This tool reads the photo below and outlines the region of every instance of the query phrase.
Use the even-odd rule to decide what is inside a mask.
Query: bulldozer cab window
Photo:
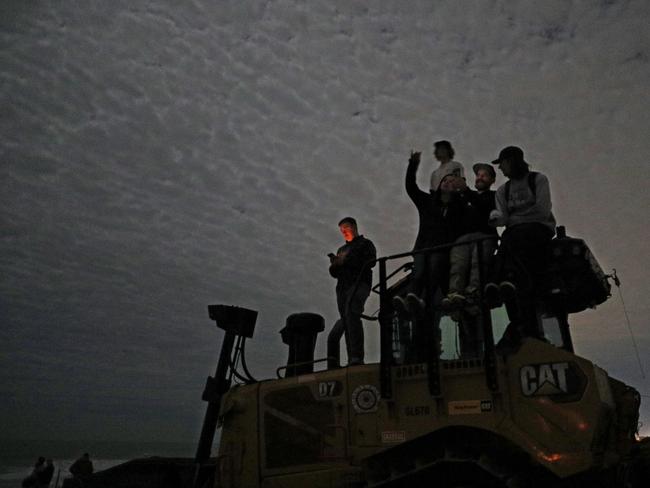
[[[440,360],[449,360],[482,358],[484,350],[483,343],[483,328],[479,317],[467,317],[454,320],[448,315],[441,315],[439,324]],[[417,339],[416,324],[410,320],[401,319],[394,314],[392,328],[392,343],[393,359],[396,364],[408,364],[421,362],[434,351],[422,351],[421,342]],[[571,350],[572,346],[565,339],[562,329],[566,324],[566,319],[547,311],[538,314],[538,319],[545,339],[550,343],[560,348]],[[510,322],[506,310],[503,306],[491,310],[491,317],[494,343],[498,344],[503,337]],[[435,326],[432,321],[428,326],[435,330]]]
[[[494,342],[496,344],[500,341],[504,334],[509,323],[509,319],[506,310],[505,305],[491,310],[491,315],[493,332]]]
[[[537,314],[538,320],[540,324],[543,336],[548,342],[559,348],[570,350],[572,346],[568,344],[562,332],[563,327],[568,331],[568,326],[566,322],[566,316],[546,311],[542,311]],[[501,340],[510,322],[505,307],[502,306],[491,310],[491,314],[493,330],[494,342],[496,345]]]
[[[461,338],[460,329],[461,325],[454,321],[448,316],[443,316],[440,321],[441,341],[441,352],[440,359],[445,360],[453,360],[461,358]]]
[[[565,348],[565,344],[562,336],[560,319],[552,314],[544,313],[539,317],[541,323],[542,331],[545,339],[547,340],[552,344],[560,348]]]
[[[482,358],[483,354],[483,329],[480,316],[473,319],[470,317],[462,318],[457,322],[453,320],[448,316],[443,316],[440,322],[441,340],[441,354],[440,358],[443,360],[450,360],[476,358]],[[498,343],[503,336],[509,324],[509,320],[505,307],[503,306],[491,310],[491,315],[494,343]]]

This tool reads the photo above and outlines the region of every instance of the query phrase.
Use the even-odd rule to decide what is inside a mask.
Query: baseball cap
[[[475,163],[472,168],[475,175],[477,174],[479,170],[484,170],[488,172],[491,176],[492,178],[496,178],[496,173],[493,166],[489,164],[485,163]]]
[[[524,153],[522,149],[516,146],[508,146],[501,150],[499,154],[498,158],[490,163],[494,165],[500,164],[500,161],[506,159],[511,159],[515,161],[525,162],[524,157]]]

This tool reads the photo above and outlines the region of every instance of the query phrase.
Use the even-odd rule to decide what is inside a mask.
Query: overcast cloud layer
[[[605,269],[617,268],[645,370],[650,372],[648,320],[649,155],[650,4],[644,0],[512,2],[508,1],[326,2],[278,1],[28,2],[13,0],[0,5],[0,218],[0,430],[10,437],[138,439],[195,439],[204,409],[200,396],[206,376],[213,371],[222,335],[207,318],[207,303],[237,304],[260,310],[255,340],[247,351],[254,375],[269,378],[286,356],[278,332],[289,312],[319,311],[331,325],[337,314],[326,254],[342,244],[335,222],[351,213],[382,254],[410,250],[416,233],[416,213],[402,187],[409,150],[425,151],[420,183],[424,185],[433,166],[431,143],[441,138],[452,140],[467,171],[472,163],[491,160],[504,145],[521,144],[534,168],[550,176],[555,214],[571,235],[585,238]],[[572,319],[576,350],[649,396],[650,387],[639,371],[617,294],[607,304]],[[367,325],[370,358],[376,358],[376,336]],[[644,406],[642,421],[650,424],[650,407]]]

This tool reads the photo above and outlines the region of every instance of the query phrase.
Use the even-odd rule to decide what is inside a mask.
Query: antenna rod
[[[631,326],[631,322],[629,318],[628,312],[626,307],[621,289],[620,282],[615,268],[613,268],[613,272],[611,276],[618,290],[619,295],[626,320],[627,327],[629,331],[635,352],[642,378],[646,380],[646,377],[640,356],[636,340]]]

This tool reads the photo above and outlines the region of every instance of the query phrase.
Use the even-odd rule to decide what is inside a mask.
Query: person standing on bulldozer
[[[328,368],[335,368],[340,366],[340,339],[345,334],[347,352],[348,356],[348,365],[364,364],[364,335],[361,316],[372,285],[372,268],[375,264],[376,254],[375,246],[370,240],[359,234],[356,220],[351,217],[346,217],[339,222],[339,229],[346,242],[335,254],[329,253],[330,263],[329,271],[331,276],[337,279],[336,292],[338,310],[340,316],[330,332],[327,341]]]
[[[541,338],[542,334],[536,315],[536,296],[540,291],[548,264],[551,240],[555,233],[556,222],[552,212],[550,187],[547,177],[540,173],[530,171],[521,148],[514,146],[508,146],[500,151],[499,156],[491,163],[498,166],[508,181],[498,188],[496,195],[496,209],[490,214],[490,220],[493,226],[505,226],[498,253],[495,268],[494,280],[485,286],[485,297],[492,306],[498,305],[501,300],[505,303],[509,318],[519,337],[534,337]]]
[[[449,141],[445,140],[434,142],[434,158],[441,163],[432,173],[430,184],[430,191],[433,192],[437,191],[443,178],[448,175],[452,174],[461,178],[465,178],[464,169],[461,163],[454,161],[455,151]]]

